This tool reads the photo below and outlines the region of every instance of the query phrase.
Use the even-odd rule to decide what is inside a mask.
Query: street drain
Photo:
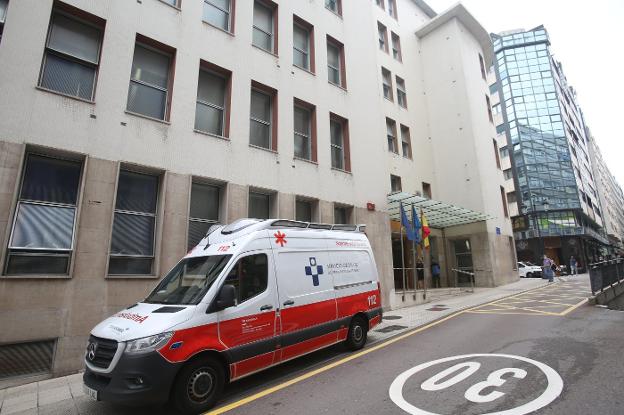
[[[403,318],[400,316],[389,315],[387,316],[383,316],[383,320],[397,320]]]
[[[405,329],[407,328],[407,326],[397,325],[391,325],[377,330],[375,330],[376,332],[387,333],[394,331]]]
[[[434,307],[433,307],[429,309],[426,310],[428,311],[441,311],[448,310],[448,307],[442,307],[436,306]]]

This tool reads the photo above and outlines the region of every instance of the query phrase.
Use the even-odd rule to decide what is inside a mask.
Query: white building
[[[398,199],[423,210],[433,228],[430,252],[421,253],[427,285],[431,286],[429,262],[436,259],[442,267],[441,287],[453,287],[468,281],[452,269],[474,271],[476,285],[497,285],[516,280],[513,238],[505,202],[502,170],[491,144],[495,133],[489,106],[486,70],[493,62],[489,35],[461,4],[438,15],[421,0],[331,1],[224,0],[178,1],[0,0],[3,30],[0,46],[0,173],[0,345],[0,360],[11,353],[31,353],[37,362],[13,369],[0,382],[23,376],[59,374],[79,370],[87,334],[98,320],[142,298],[215,221],[228,222],[243,217],[275,217],[327,223],[366,223],[381,277],[385,308],[396,308],[423,299],[422,283],[416,282],[409,242],[400,240]]]

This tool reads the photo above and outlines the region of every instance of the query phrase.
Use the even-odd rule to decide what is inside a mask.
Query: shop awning
[[[439,229],[479,222],[491,219],[488,215],[470,210],[465,208],[416,195],[405,192],[390,193],[387,198],[388,202],[388,210],[391,220],[400,221],[400,203],[403,203],[404,207],[409,219],[411,220],[411,207],[413,204],[419,214],[422,208],[422,210],[426,216],[430,227]]]

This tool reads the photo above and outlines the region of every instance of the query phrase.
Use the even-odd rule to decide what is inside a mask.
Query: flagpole
[[[405,297],[406,287],[406,283],[405,266],[403,237],[403,224],[401,220],[400,222],[400,232],[401,252],[402,268],[403,290],[403,301]]]
[[[427,294],[427,280],[425,270],[425,264],[429,262],[430,261],[425,261],[425,254],[426,256],[425,249],[425,238],[420,238],[422,239],[422,243],[423,261],[422,260],[423,266],[423,287],[424,291],[423,296],[424,300],[426,300]],[[422,207],[421,210],[421,228],[424,234],[423,222],[422,220],[423,214]]]

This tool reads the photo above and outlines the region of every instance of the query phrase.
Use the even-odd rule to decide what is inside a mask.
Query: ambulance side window
[[[257,254],[244,257],[238,260],[226,278],[225,283],[232,285],[236,288],[237,298],[237,304],[240,304],[249,299],[263,292],[267,289],[268,281],[268,266],[266,254]]]

